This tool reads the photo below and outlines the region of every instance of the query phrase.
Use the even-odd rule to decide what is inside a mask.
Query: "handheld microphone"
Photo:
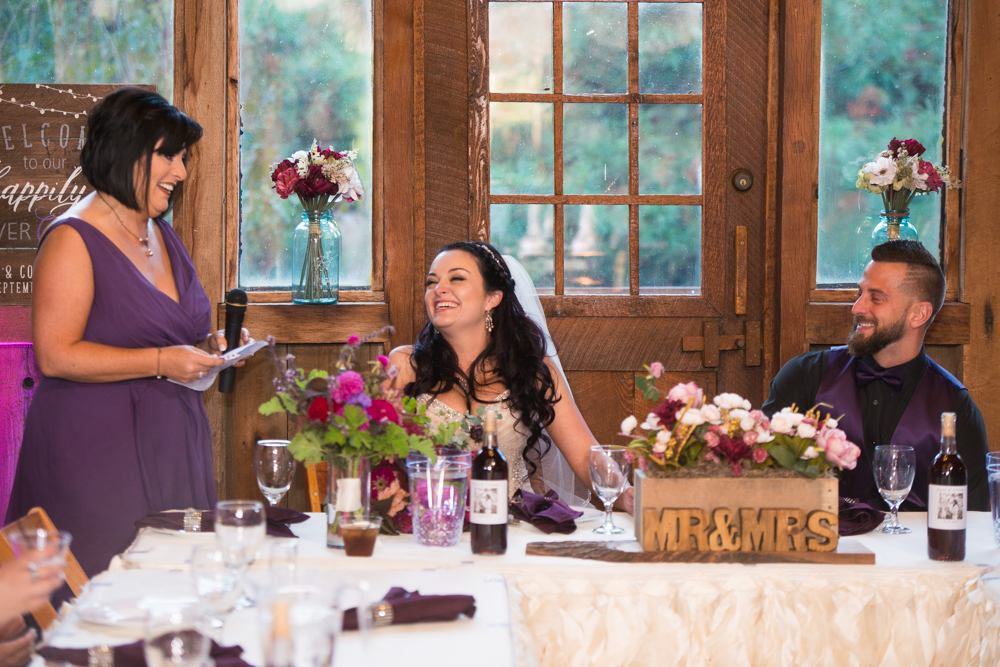
[[[238,289],[232,289],[226,296],[226,313],[224,334],[227,347],[227,352],[240,346],[242,328],[248,300],[245,291]],[[218,386],[220,392],[225,394],[233,393],[235,385],[236,367],[230,367],[220,371]]]

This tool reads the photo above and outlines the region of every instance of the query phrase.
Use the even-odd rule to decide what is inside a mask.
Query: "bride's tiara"
[[[511,275],[508,267],[507,267],[496,249],[489,244],[481,241],[475,241],[474,244],[482,248],[486,251],[505,277],[510,279]]]

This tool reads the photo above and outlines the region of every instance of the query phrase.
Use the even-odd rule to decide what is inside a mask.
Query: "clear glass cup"
[[[912,532],[908,528],[901,526],[898,521],[898,508],[910,492],[915,477],[915,453],[913,447],[896,445],[884,445],[876,447],[873,465],[875,481],[881,495],[890,506],[891,512],[888,520],[876,529],[876,532],[891,534],[903,534]]]
[[[42,528],[33,530],[16,533],[8,537],[15,557],[19,559],[35,552],[51,552],[52,556],[37,561],[37,567],[56,565],[65,568],[67,554],[73,537],[67,531],[52,531]]]
[[[453,448],[445,448],[438,452],[433,462],[427,457],[414,451],[407,457],[407,468],[409,479],[413,517],[413,533],[417,543],[428,546],[453,546],[460,541],[465,517],[466,500],[471,464],[471,453]]]
[[[272,587],[295,585],[298,581],[297,573],[298,567],[298,542],[293,540],[272,541],[268,546],[268,563],[270,582]]]
[[[191,561],[191,570],[197,599],[205,615],[208,626],[217,630],[224,626],[223,616],[233,610],[240,596],[241,590],[241,578],[240,571],[227,561],[226,553],[215,545],[207,544],[196,547],[193,551]]]
[[[593,529],[596,534],[620,534],[626,532],[624,528],[615,525],[613,518],[613,504],[625,489],[628,483],[628,476],[631,464],[626,455],[627,450],[624,446],[610,445],[595,445],[590,447],[589,458],[589,464],[590,476],[592,485],[605,506],[606,514],[604,523],[600,527]]]
[[[1000,453],[992,452],[987,454],[986,466],[988,478],[988,485],[990,497],[991,512],[994,536],[996,543],[1000,548]]]
[[[258,440],[255,448],[254,461],[256,477],[259,488],[271,506],[275,506],[287,492],[292,482],[296,469],[296,462],[288,448],[289,440]]]
[[[243,595],[237,603],[237,608],[253,607],[253,601],[246,591],[246,572],[258,556],[266,537],[266,516],[263,504],[258,501],[238,501],[222,501],[216,504],[215,521],[216,545],[225,554],[226,562],[239,571],[243,582]]]
[[[204,617],[197,607],[189,606],[151,614],[146,623],[143,642],[144,654],[148,667],[202,667],[207,662],[211,646],[211,640],[204,632]]]

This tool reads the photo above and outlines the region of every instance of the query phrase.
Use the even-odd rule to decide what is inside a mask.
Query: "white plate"
[[[81,619],[86,622],[99,625],[121,627],[140,630],[144,628],[146,621],[152,612],[163,613],[193,605],[197,602],[194,598],[168,598],[147,597],[143,598],[126,598],[101,602],[92,602],[83,604],[77,608],[77,613]]]
[[[578,523],[588,522],[604,518],[604,513],[597,509],[591,506],[570,506],[571,509],[575,511],[582,511],[584,515],[574,520]]]

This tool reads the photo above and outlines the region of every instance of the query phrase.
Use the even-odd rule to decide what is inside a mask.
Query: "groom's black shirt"
[[[864,443],[856,443],[866,451],[870,461],[874,459],[875,446],[906,443],[892,443],[892,437],[906,408],[927,368],[926,358],[923,350],[914,359],[899,366],[903,373],[903,386],[897,391],[879,379],[857,389],[861,411]],[[958,452],[968,469],[969,511],[990,511],[986,469],[987,437],[982,415],[964,387],[958,393],[951,408],[956,415],[956,441]],[[761,409],[768,417],[793,403],[802,413],[812,408],[827,367],[829,351],[819,351],[802,354],[786,363],[772,381],[768,398]],[[861,359],[876,372],[884,370],[870,354]]]

